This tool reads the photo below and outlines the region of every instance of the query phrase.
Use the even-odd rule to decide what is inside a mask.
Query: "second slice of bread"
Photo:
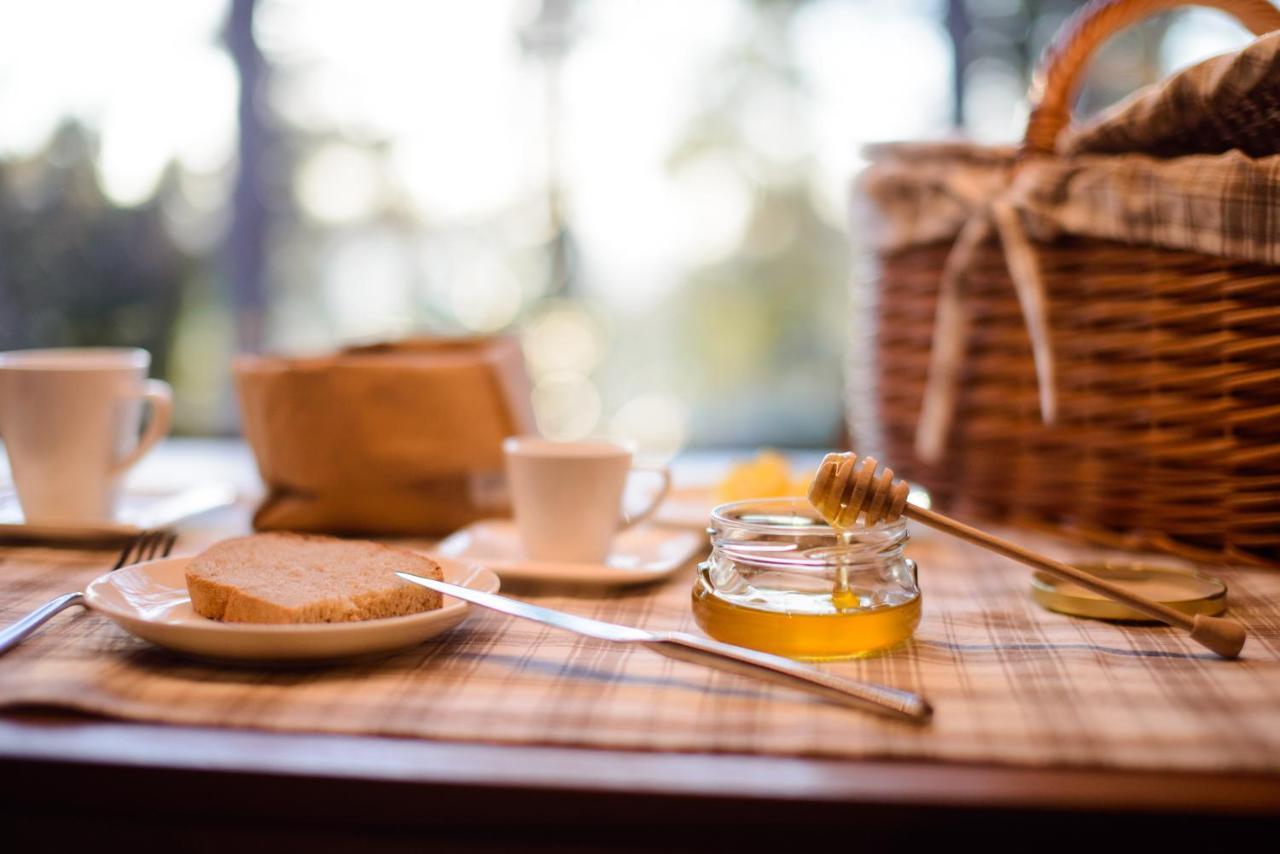
[[[400,570],[442,581],[440,565],[425,556],[371,542],[342,540],[329,537],[281,533],[265,533],[223,541],[202,552],[187,566],[186,581],[195,612],[208,618],[230,622],[257,623],[311,623],[355,621],[398,616],[439,608],[443,599],[439,593],[401,580],[392,573]]]

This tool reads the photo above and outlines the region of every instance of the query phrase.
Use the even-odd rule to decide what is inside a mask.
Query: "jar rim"
[[[765,534],[819,534],[836,532],[818,513],[806,497],[751,499],[720,504],[711,510],[712,527]],[[893,538],[905,528],[906,520],[901,518],[868,526],[860,525],[858,530],[865,533],[880,534]],[[806,525],[800,520],[809,520]]]

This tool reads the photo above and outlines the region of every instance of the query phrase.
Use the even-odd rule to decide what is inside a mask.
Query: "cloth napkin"
[[[1280,138],[1275,131],[1280,122],[1280,31],[1265,35],[1236,52],[1213,57],[1181,71],[1157,86],[1145,87],[1078,129],[1066,133],[1058,148],[1065,154],[1114,154],[1137,152],[1163,158],[1226,152],[1235,149],[1250,157],[1264,157],[1280,153]]]

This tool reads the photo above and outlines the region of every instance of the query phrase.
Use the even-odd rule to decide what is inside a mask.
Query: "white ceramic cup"
[[[632,467],[632,449],[624,444],[601,440],[561,442],[534,437],[510,437],[503,443],[515,517],[526,557],[536,560],[594,563],[604,562],[616,532],[647,518],[665,498],[670,487],[670,474],[665,467]],[[621,506],[627,479],[632,472],[656,475],[661,480],[659,488],[642,512],[623,517]]]
[[[123,474],[149,451],[169,430],[172,408],[171,388],[163,381],[147,379],[151,356],[145,350],[129,348],[69,348],[0,352],[0,437],[4,442],[23,515],[28,524],[70,524],[112,520]],[[139,435],[144,401],[152,411],[144,433]]]

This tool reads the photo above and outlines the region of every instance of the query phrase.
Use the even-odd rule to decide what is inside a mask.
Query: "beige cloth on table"
[[[478,610],[453,632],[381,661],[289,670],[211,666],[174,657],[133,638],[101,615],[78,611],[59,618],[6,656],[0,672],[0,706],[47,704],[135,720],[230,727],[643,750],[724,752],[852,758],[886,757],[1004,764],[1280,773],[1280,574],[1255,570],[1218,570],[1230,584],[1231,613],[1251,630],[1241,661],[1221,661],[1172,628],[1117,625],[1045,612],[1030,599],[1025,568],[929,531],[907,547],[919,564],[924,598],[923,619],[913,643],[876,658],[822,665],[835,672],[922,692],[936,707],[934,722],[922,728],[828,705],[782,688],[672,660],[630,645],[614,645]],[[692,564],[658,586],[585,592],[527,587],[508,592],[524,599],[590,617],[661,630],[695,631],[689,604]],[[50,549],[11,549],[0,552],[0,625],[103,572],[115,555]],[[203,544],[188,533],[178,545],[184,552]]]
[[[393,535],[441,535],[480,518],[508,512],[501,445],[504,437],[533,431],[528,382],[517,342],[506,338],[464,339],[421,339],[351,348],[330,356],[307,358],[245,357],[236,361],[235,376],[245,433],[268,491],[253,520],[257,529]]]

